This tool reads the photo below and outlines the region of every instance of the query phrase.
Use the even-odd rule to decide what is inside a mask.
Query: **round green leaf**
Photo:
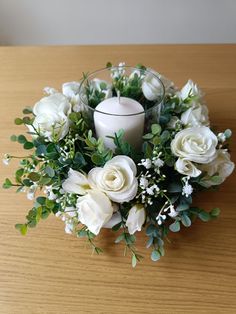
[[[146,133],[143,137],[144,140],[149,140],[153,138],[153,134],[149,133],[147,135]]]
[[[40,175],[39,174],[35,172],[31,172],[28,176],[28,177],[31,181],[35,182],[39,181],[40,177]]]
[[[26,143],[27,141],[26,137],[23,135],[19,135],[17,140],[18,140],[19,143],[22,144]]]
[[[210,211],[210,215],[213,217],[218,217],[220,213],[220,208],[215,208]]]
[[[24,117],[23,119],[23,123],[27,125],[33,124],[32,123],[33,120],[29,118],[31,117]]]
[[[16,223],[15,228],[20,231],[22,235],[26,235],[27,231],[27,225],[25,224],[17,224]]]
[[[225,130],[224,134],[226,138],[230,138],[232,135],[232,131],[230,129],[226,129],[228,130]]]
[[[157,250],[153,250],[155,251],[152,251],[151,256],[152,261],[158,261],[160,259],[161,255]]]
[[[32,109],[33,108],[28,107],[23,109],[23,114],[31,114],[33,112]]]
[[[210,214],[208,212],[202,211],[198,214],[198,216],[202,221],[206,222],[210,220],[211,218]]]
[[[152,134],[156,135],[161,133],[161,126],[158,124],[153,124],[151,127]]]
[[[12,142],[13,140],[13,142],[17,141],[17,136],[16,135],[12,135],[10,138]]]
[[[179,221],[176,221],[170,225],[169,228],[172,232],[178,232],[180,229],[180,225]]]
[[[4,189],[8,189],[12,186],[12,182],[7,178],[6,177],[4,184],[3,182],[3,187]]]
[[[23,147],[25,148],[23,149],[28,149],[26,150],[31,149],[34,147],[34,146],[32,142],[25,142]]]
[[[55,176],[55,172],[53,168],[49,166],[46,166],[45,171],[46,174],[50,177],[54,177]]]
[[[181,218],[181,221],[184,226],[187,227],[191,226],[191,220],[187,214],[183,214]]]
[[[16,125],[20,125],[23,124],[23,120],[19,118],[16,118],[14,121]]]

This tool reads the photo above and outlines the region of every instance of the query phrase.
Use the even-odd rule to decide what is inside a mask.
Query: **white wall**
[[[236,43],[236,0],[136,0],[0,0],[0,44],[18,45],[53,44],[114,44],[137,43]]]

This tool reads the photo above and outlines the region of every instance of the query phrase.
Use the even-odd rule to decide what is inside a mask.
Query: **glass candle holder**
[[[102,138],[106,147],[115,149],[114,139],[115,133],[122,129],[124,130],[124,140],[130,144],[135,149],[140,149],[143,141],[142,138],[143,134],[149,132],[150,128],[153,123],[158,123],[160,115],[161,107],[164,101],[165,91],[164,85],[155,73],[144,68],[136,68],[128,66],[117,66],[102,69],[94,72],[85,77],[80,86],[79,94],[81,105],[81,111],[98,138]]]

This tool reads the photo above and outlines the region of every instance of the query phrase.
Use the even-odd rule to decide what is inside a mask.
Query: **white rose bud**
[[[126,225],[130,234],[134,234],[137,231],[141,231],[142,225],[144,224],[145,220],[145,210],[142,204],[137,204],[130,209],[126,223]]]
[[[131,158],[122,155],[118,155],[107,162],[103,168],[99,167],[94,168],[89,172],[88,177],[89,184],[93,187],[103,192],[113,201],[119,203],[127,202],[131,200],[136,196],[138,187],[138,182],[136,177],[137,171],[136,165]]]
[[[81,223],[87,226],[90,231],[96,235],[100,232],[100,230],[111,218],[113,213],[113,209],[112,204],[108,197],[103,193],[97,190],[89,190],[86,195],[78,198],[76,207],[78,208],[78,218]]]
[[[217,152],[216,158],[210,163],[209,164],[201,165],[199,167],[202,171],[207,172],[207,175],[211,177],[215,175],[216,174],[221,180],[214,182],[207,178],[203,179],[204,185],[205,187],[209,187],[213,185],[218,185],[224,182],[227,177],[230,176],[234,169],[235,165],[230,159],[230,155],[227,151],[223,149],[219,149]]]
[[[146,75],[142,83],[142,91],[146,99],[153,101],[155,100],[161,95],[162,91],[162,86],[158,79],[153,75],[151,73]]]
[[[206,106],[199,103],[195,103],[181,115],[181,121],[184,125],[188,127],[192,127],[204,125],[209,125],[208,110]]]
[[[73,111],[77,112],[81,111],[81,102],[79,94],[80,83],[75,81],[71,81],[73,82],[67,82],[62,85],[62,92],[70,101],[73,107]]]
[[[198,169],[196,167],[193,163],[185,158],[179,158],[175,164],[175,167],[178,172],[184,175],[192,177],[198,177],[201,173],[202,172]]]
[[[150,68],[147,69],[151,72],[161,80],[165,88],[165,92],[168,93],[170,93],[174,90],[175,86],[174,88],[174,83],[170,80],[161,74],[157,72]]]
[[[177,133],[171,143],[171,149],[174,155],[178,157],[184,158],[187,160],[202,164],[206,164],[210,162],[215,158],[216,154],[216,148],[218,141],[216,135],[207,127],[203,126],[201,127],[194,127],[185,129]]]
[[[196,97],[198,99],[202,97],[202,95],[201,91],[197,86],[192,80],[188,80],[188,81],[182,89],[181,88],[180,95],[181,99],[184,100],[188,98],[189,97]]]
[[[29,127],[30,132],[35,132],[34,127],[40,135],[44,136],[50,140],[50,141],[55,140],[60,140],[66,136],[69,130],[70,122],[68,116],[71,111],[71,106],[67,98],[63,95],[59,93],[56,93],[43,98],[37,103],[36,103],[33,109],[33,113],[35,114],[35,118],[33,124],[33,128],[30,124]]]

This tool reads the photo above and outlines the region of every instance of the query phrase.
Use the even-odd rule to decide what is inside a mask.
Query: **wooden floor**
[[[166,246],[166,256],[156,263],[150,261],[149,251],[144,248],[145,236],[139,233],[138,247],[145,257],[142,263],[132,270],[129,257],[122,257],[123,249],[122,245],[112,245],[115,236],[110,230],[104,230],[99,237],[99,245],[104,248],[105,253],[100,256],[91,256],[91,252],[82,239],[77,239],[64,233],[62,222],[53,217],[41,223],[37,229],[33,230],[25,237],[20,236],[14,228],[15,222],[24,222],[24,217],[31,204],[23,194],[15,195],[13,190],[0,190],[0,314],[63,314],[86,313],[203,313],[236,313],[236,207],[235,188],[236,178],[234,174],[216,193],[203,193],[195,199],[196,204],[208,209],[218,206],[222,209],[222,214],[218,220],[208,223],[197,221],[191,229],[186,229],[172,238],[172,243]],[[1,153],[21,154],[20,145],[9,141],[9,136],[23,131],[23,128],[15,126],[13,122],[14,118],[21,115],[21,111],[25,106],[34,104],[42,95],[41,90],[46,86],[60,87],[63,82],[81,79],[81,73],[104,67],[108,60],[115,64],[122,60],[131,65],[142,63],[155,69],[175,81],[180,87],[190,78],[197,82],[205,92],[212,123],[222,129],[231,128],[235,133],[231,143],[233,160],[236,161],[236,45],[138,45],[136,46],[104,46],[24,47],[0,47],[0,103]],[[11,176],[15,163],[8,167],[0,166],[1,179]]]

